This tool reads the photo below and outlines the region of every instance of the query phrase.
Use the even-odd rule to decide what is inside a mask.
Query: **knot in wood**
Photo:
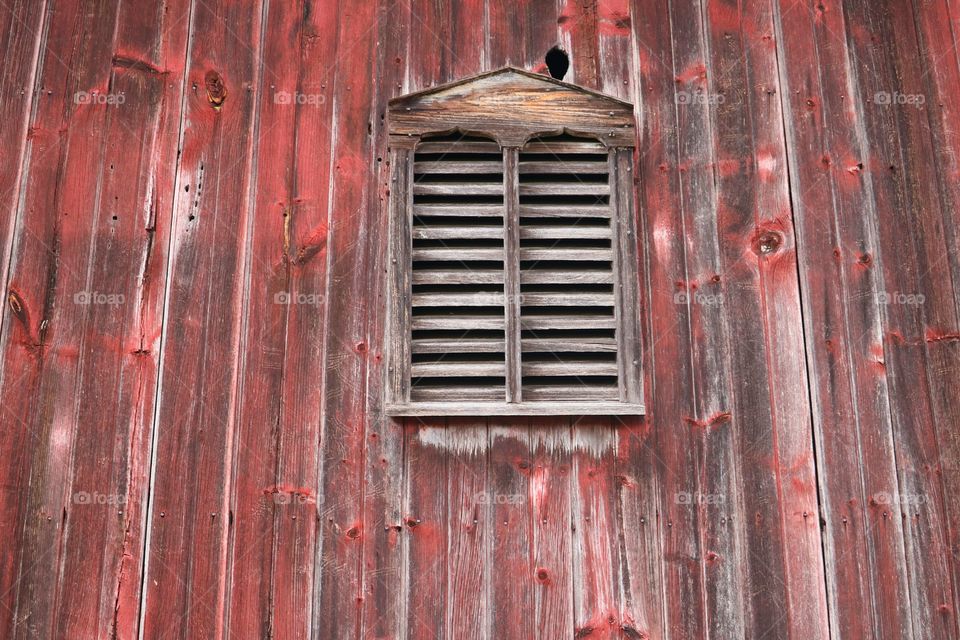
[[[759,234],[756,239],[754,245],[755,252],[762,255],[768,255],[774,253],[782,246],[783,240],[781,234],[771,231],[766,231]]]
[[[219,111],[223,104],[227,96],[227,91],[220,74],[213,70],[211,70],[206,73],[204,81],[208,100],[214,109]]]

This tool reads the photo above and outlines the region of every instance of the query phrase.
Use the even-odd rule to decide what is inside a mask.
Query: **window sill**
[[[469,416],[473,417],[496,416],[639,416],[645,415],[645,407],[641,404],[616,402],[569,401],[565,402],[527,402],[520,404],[512,404],[492,402],[421,402],[402,405],[389,403],[386,407],[386,415],[394,417],[450,417]]]

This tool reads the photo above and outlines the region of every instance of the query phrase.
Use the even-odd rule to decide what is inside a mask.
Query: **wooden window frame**
[[[473,103],[459,111],[446,104],[430,117],[440,99],[422,109],[419,98],[435,93],[437,89],[393,100],[389,114],[391,182],[388,210],[387,315],[385,336],[386,380],[385,413],[390,416],[529,416],[644,415],[640,324],[636,206],[634,191],[634,131],[631,105],[565,83],[544,79],[571,92],[571,100],[598,101],[598,97],[629,109],[629,117],[623,109],[590,111],[580,108],[573,116],[562,109],[555,115],[538,110],[535,117],[525,118],[523,111],[536,96],[527,94],[509,123],[498,117],[484,117],[484,106]],[[519,287],[519,181],[518,160],[521,149],[531,139],[565,133],[602,142],[608,153],[610,198],[618,374],[618,398],[614,400],[577,400],[523,401],[522,394]],[[411,401],[412,326],[412,252],[414,156],[417,145],[426,137],[456,132],[492,138],[503,151],[504,213],[505,392],[503,401],[475,400]],[[484,85],[481,81],[503,70],[449,86],[476,81],[482,97],[498,98],[497,90],[509,91],[510,87]],[[507,69],[522,81],[524,89],[540,78],[519,70]],[[543,118],[562,126],[547,129]],[[446,128],[452,118],[456,125]]]

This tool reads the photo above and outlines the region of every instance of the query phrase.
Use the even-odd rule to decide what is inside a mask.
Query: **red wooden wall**
[[[960,137],[959,0],[209,0],[6,0],[0,4],[0,266],[5,289],[0,348],[0,636],[12,638],[914,638],[960,638],[960,390]],[[389,187],[384,112],[391,97],[508,64],[541,71],[544,52],[559,42],[573,56],[568,80],[633,101],[640,125],[639,186],[647,412],[645,420],[473,420],[395,423],[380,411],[385,213]]]

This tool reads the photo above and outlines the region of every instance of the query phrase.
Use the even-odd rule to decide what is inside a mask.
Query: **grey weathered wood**
[[[414,330],[429,330],[456,329],[461,330],[484,329],[504,329],[504,318],[495,316],[459,315],[448,315],[440,316],[428,315],[426,316],[413,316],[411,325]]]
[[[541,226],[543,227],[525,225],[521,227],[520,234],[521,239],[607,239],[611,237],[611,231],[609,227],[579,226]]]
[[[503,282],[503,270],[487,270],[464,270],[450,271],[416,270],[412,272],[412,284],[498,284]]]
[[[411,397],[413,402],[452,403],[460,403],[467,399],[471,402],[486,401],[492,404],[503,404],[504,391],[502,386],[487,386],[459,385],[455,388],[448,386],[418,386],[413,389]],[[420,415],[435,415],[440,416],[453,415],[453,413],[443,412],[437,412]],[[416,415],[402,411],[392,415]]]
[[[534,339],[522,339],[522,348],[524,352],[617,352],[617,341],[613,338],[580,338],[574,341],[564,339],[536,338]]]
[[[613,283],[614,279],[612,272],[608,270],[526,270],[521,272],[521,284],[554,284],[558,283],[575,284],[606,284]]]
[[[388,395],[392,402],[409,402],[410,346],[410,305],[411,275],[408,264],[411,245],[412,194],[409,189],[412,179],[412,164],[409,149],[395,149],[390,153],[394,174],[389,226],[389,243],[391,258],[388,262],[388,317],[386,329]]]
[[[398,142],[404,138],[415,138],[431,132],[461,131],[465,133],[487,135],[496,139],[501,145],[518,147],[539,134],[555,135],[565,132],[592,137],[609,146],[633,144],[635,128],[632,104],[543,76],[512,68],[506,68],[391,100],[389,112],[391,140]]]
[[[613,306],[615,302],[614,295],[609,293],[526,293],[522,295],[521,301],[524,306],[572,306],[576,307],[589,306]]]
[[[444,160],[415,162],[414,173],[431,175],[436,174],[500,174],[503,170],[502,163],[495,161],[468,161],[449,159]]]
[[[612,316],[574,315],[534,316],[527,316],[521,318],[522,329],[537,330],[560,329],[616,329],[616,319]]]
[[[422,402],[407,404],[387,404],[385,411],[388,416],[426,417],[431,416],[525,416],[632,415],[644,415],[644,405],[624,403],[617,401],[556,401],[515,403],[472,401],[457,401],[455,397],[451,397],[450,401]]]
[[[559,384],[557,385],[526,385],[524,391],[528,400],[537,402],[550,401],[554,402],[575,401],[598,401],[619,402],[619,393],[617,385],[591,385]]]
[[[585,139],[576,141],[556,140],[551,140],[547,139],[543,140],[535,139],[526,144],[523,148],[524,153],[546,154],[550,155],[561,156],[565,154],[607,154],[607,148],[604,144]]]
[[[502,217],[503,213],[503,209],[502,205],[496,204],[461,204],[418,204],[414,205],[414,213],[418,216],[442,216],[462,218],[463,217]]]
[[[425,182],[419,181],[414,184],[414,195],[455,195],[459,196],[478,195],[500,195],[502,187],[499,182],[470,182],[466,181],[458,182]]]
[[[467,141],[432,141],[428,139],[421,142],[416,146],[417,152],[424,154],[459,154],[468,153],[473,154],[486,153],[499,155],[501,152],[501,147],[497,142],[491,141],[487,142],[471,140]]]
[[[639,285],[633,180],[633,149],[611,150],[611,172],[614,176],[615,192],[611,202],[615,213],[613,221],[616,255],[616,278],[615,291],[619,301],[616,306],[620,397],[624,402],[643,403],[638,297]]]
[[[418,226],[413,229],[413,239],[501,239],[503,235],[503,226],[475,225],[477,226]]]
[[[618,372],[617,364],[613,362],[579,362],[566,360],[553,362],[523,362],[523,375],[528,376],[616,376]]]
[[[529,174],[567,174],[571,175],[586,174],[604,174],[608,172],[608,165],[606,161],[565,160],[561,157],[555,160],[543,161],[520,161],[519,170],[520,175]]]
[[[504,254],[501,249],[481,248],[418,248],[413,250],[411,258],[415,261],[476,261],[480,260],[489,261],[503,260]]]
[[[504,304],[504,295],[500,293],[444,293],[414,294],[412,298],[412,307],[459,307],[496,306]]]
[[[611,249],[575,249],[556,247],[558,248],[534,249],[522,249],[520,255],[522,261],[544,260],[589,261],[609,261],[613,259],[613,253]]]
[[[610,218],[610,207],[604,204],[598,205],[533,205],[527,204],[520,207],[520,215],[525,218]]]
[[[561,195],[586,195],[601,196],[610,194],[610,187],[608,183],[580,182],[562,182],[539,181],[521,183],[519,189],[520,195],[556,196]]]
[[[458,362],[450,360],[433,363],[413,363],[411,369],[411,374],[414,378],[423,377],[446,377],[450,376],[467,377],[504,376],[504,362],[482,362],[474,361]]]
[[[517,148],[508,148],[504,149],[505,259],[504,268],[505,278],[504,287],[505,297],[504,302],[506,338],[506,402],[511,403],[518,403],[522,401],[522,387],[520,335],[520,261],[519,232],[520,228],[518,180],[517,166],[519,153]]]
[[[505,344],[504,340],[492,339],[465,339],[461,340],[425,339],[415,339],[412,344],[412,353],[496,353],[504,351]]]

